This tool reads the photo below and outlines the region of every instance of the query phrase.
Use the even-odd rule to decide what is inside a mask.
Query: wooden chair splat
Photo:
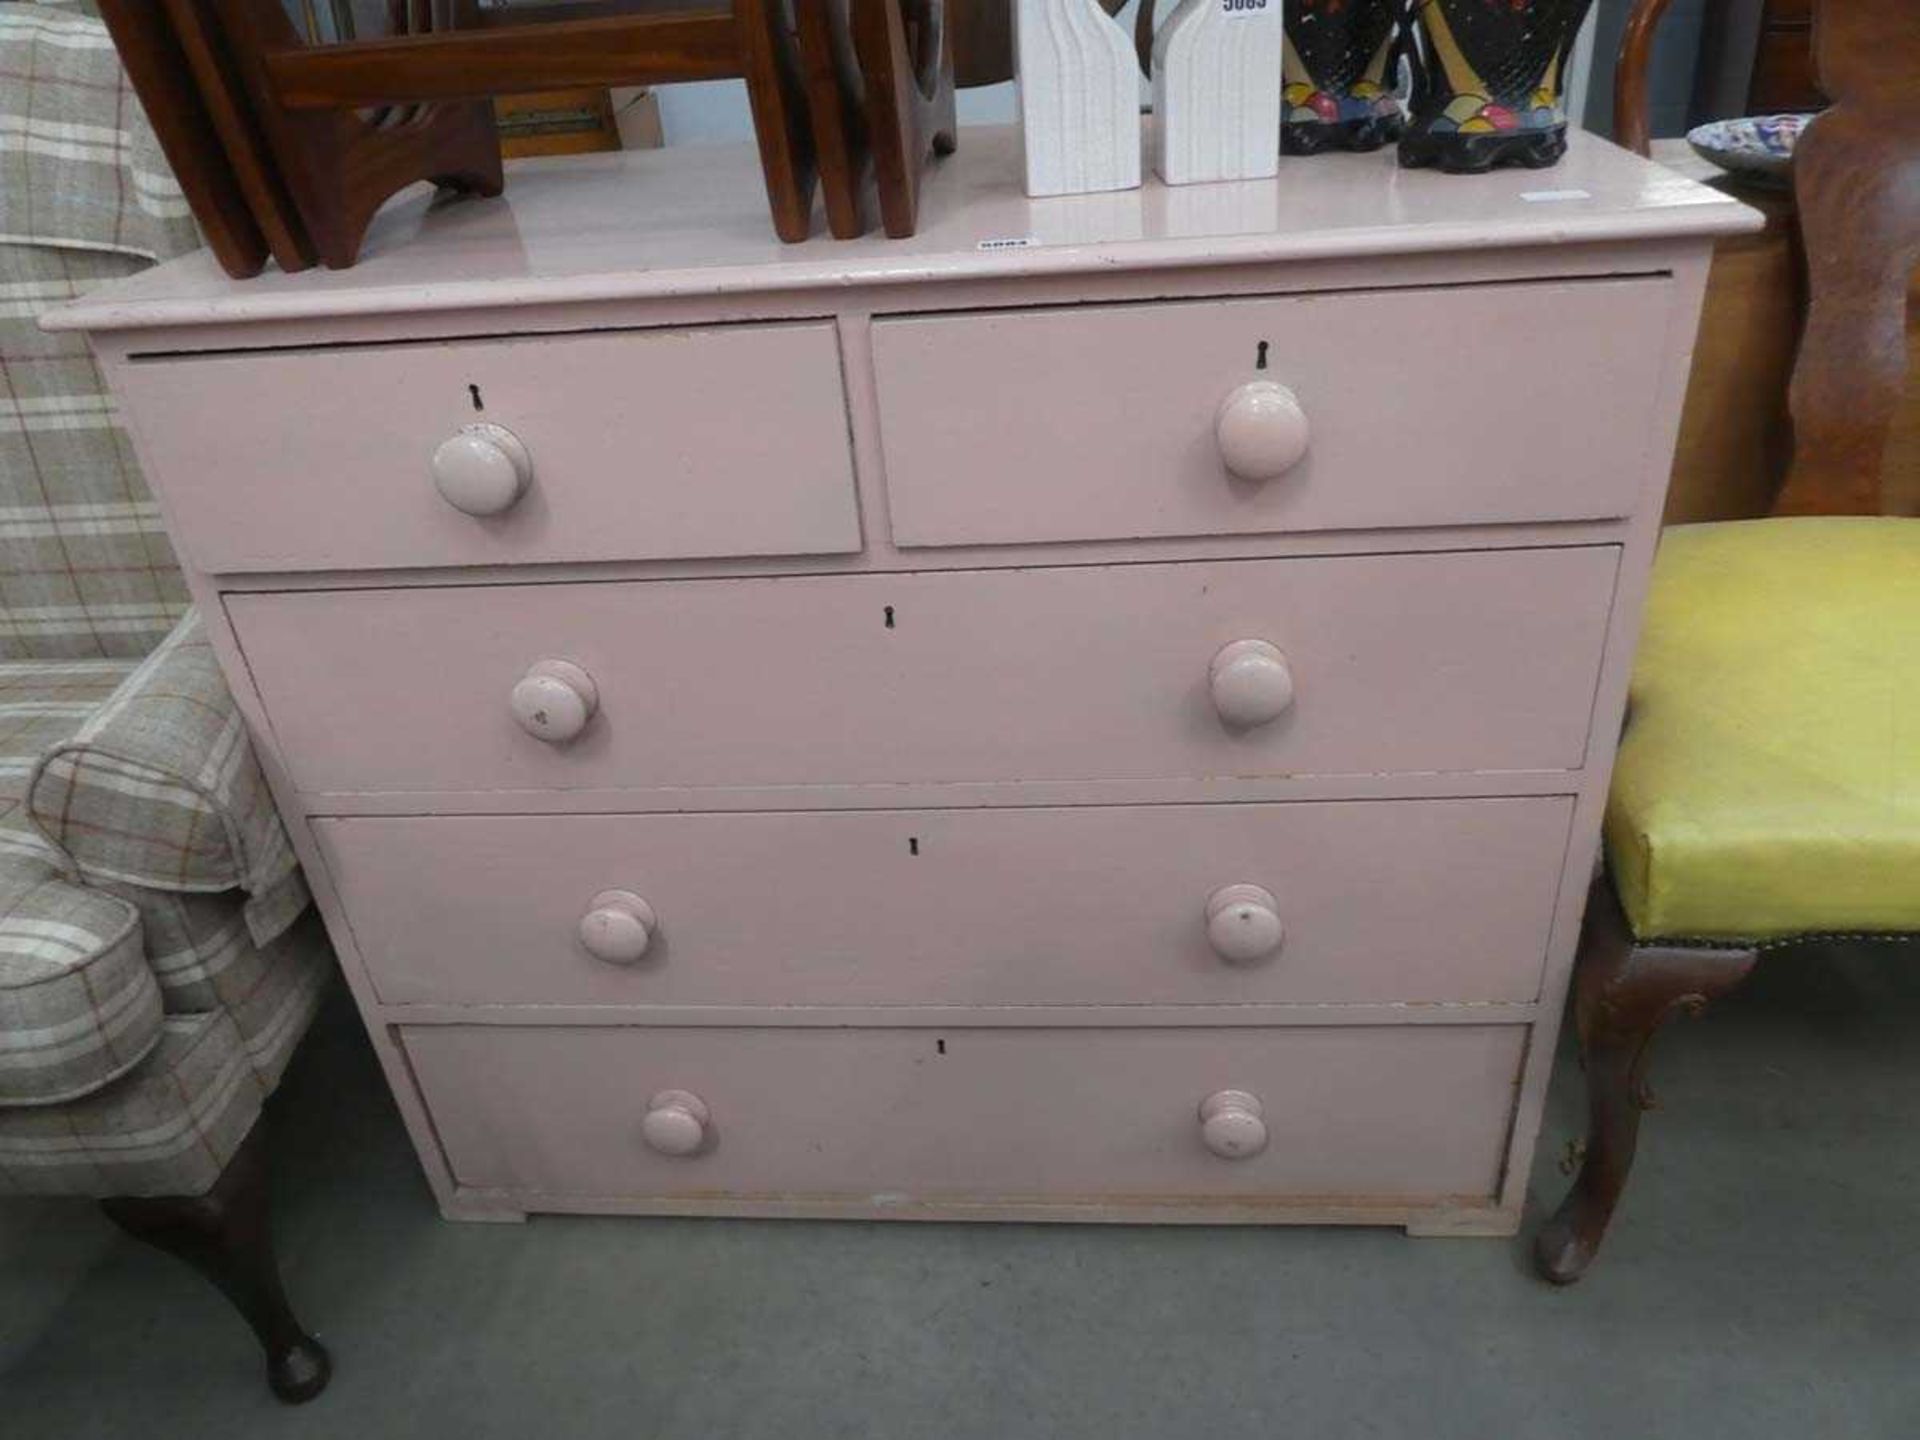
[[[1808,269],[1809,309],[1789,397],[1795,432],[1794,461],[1774,511],[1780,514],[1873,513],[1881,509],[1885,447],[1903,396],[1908,366],[1906,325],[1909,290],[1920,261],[1920,112],[1913,100],[1920,81],[1920,14],[1908,0],[1826,0],[1814,12],[1815,73],[1833,104],[1810,125],[1795,150],[1795,186]]]

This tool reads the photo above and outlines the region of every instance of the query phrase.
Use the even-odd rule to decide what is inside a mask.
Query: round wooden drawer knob
[[[511,708],[516,722],[531,736],[548,743],[562,744],[579,736],[598,708],[598,689],[588,672],[570,661],[542,660],[533,665],[511,691]]]
[[[1268,1131],[1263,1119],[1263,1107],[1258,1098],[1244,1091],[1222,1090],[1211,1095],[1201,1102],[1199,1114],[1203,1142],[1212,1153],[1224,1159],[1237,1160],[1250,1158],[1261,1153],[1268,1144]]]
[[[1219,888],[1209,896],[1206,907],[1206,935],[1211,948],[1224,960],[1241,965],[1263,961],[1280,951],[1286,934],[1273,893],[1255,884],[1235,884]]]
[[[520,498],[532,478],[532,462],[528,450],[515,434],[498,424],[478,423],[465,426],[439,445],[430,460],[434,485],[444,500],[458,510],[476,517],[498,515],[510,509]]]
[[[584,948],[597,959],[610,964],[631,965],[642,959],[648,951],[657,923],[655,912],[645,899],[631,891],[612,889],[595,894],[578,924],[578,937]]]
[[[1257,482],[1277,478],[1303,459],[1309,444],[1309,422],[1295,394],[1288,387],[1270,380],[1255,380],[1239,386],[1226,397],[1217,412],[1215,424],[1218,447],[1225,467],[1238,478]]]
[[[1263,640],[1249,639],[1229,643],[1214,656],[1209,669],[1209,685],[1212,702],[1221,719],[1232,726],[1247,728],[1266,724],[1278,718],[1291,707],[1294,697],[1294,682],[1287,658],[1277,647]]]
[[[648,1147],[660,1154],[676,1157],[692,1156],[707,1144],[711,1125],[710,1110],[701,1098],[688,1091],[669,1089],[657,1093],[650,1099],[642,1125],[643,1140]]]

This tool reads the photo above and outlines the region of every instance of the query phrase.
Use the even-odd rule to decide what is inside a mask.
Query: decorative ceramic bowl
[[[1739,118],[1713,122],[1696,127],[1687,134],[1687,142],[1698,155],[1731,174],[1783,187],[1789,183],[1793,150],[1811,115],[1782,114]]]

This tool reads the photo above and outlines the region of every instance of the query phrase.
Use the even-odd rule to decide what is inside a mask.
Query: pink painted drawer
[[[277,571],[855,552],[860,545],[838,345],[832,322],[818,322],[326,348],[134,361],[122,370],[119,396],[135,418],[153,480],[194,563],[208,571]],[[523,443],[532,471],[527,489],[502,513],[477,518],[443,499],[432,469],[438,446],[476,421],[504,426]],[[222,397],[217,419],[205,413],[208,394]]]
[[[1629,514],[1643,486],[1659,375],[1645,358],[1660,351],[1672,296],[1666,280],[1651,278],[1508,284],[912,316],[876,321],[873,336],[892,536],[903,547],[1609,518]],[[1274,380],[1293,390],[1309,424],[1306,456],[1283,474],[1255,483],[1230,476],[1215,434],[1218,411],[1239,385]]]
[[[1569,797],[1521,799],[891,812],[320,819],[314,825],[380,997],[390,1003],[660,1005],[964,1005],[1315,1002],[1531,1002],[1538,989],[1571,810]],[[615,888],[641,895],[655,920],[638,962],[598,960],[577,933],[598,893]],[[1272,912],[1218,918],[1220,952],[1210,937],[1206,902],[1219,888],[1248,882],[1269,892]]]
[[[295,783],[310,792],[817,785],[1573,768],[1581,765],[1618,556],[1613,546],[1562,549],[968,572],[228,595],[226,603]],[[598,706],[573,740],[559,744],[524,733],[511,710],[531,666],[556,657],[584,667]],[[1292,705],[1269,723],[1238,729],[1221,719],[1213,662],[1226,645],[1248,638],[1272,642],[1283,659],[1249,658],[1253,671],[1291,674]],[[584,713],[571,704],[537,709],[550,724]]]
[[[456,1180],[466,1187],[559,1197],[682,1197],[692,1207],[723,1197],[835,1198],[898,1203],[966,1198],[1218,1198],[1404,1201],[1488,1199],[1496,1189],[1526,1034],[1524,1027],[1428,1026],[1183,1029],[627,1028],[412,1027],[401,1034]],[[1222,1089],[1255,1096],[1267,1144],[1244,1159],[1220,1158],[1203,1143],[1199,1105]],[[650,1099],[672,1089],[695,1096],[706,1116],[683,1104],[649,1123]],[[660,1153],[648,1145],[656,1143],[698,1146],[692,1154]]]

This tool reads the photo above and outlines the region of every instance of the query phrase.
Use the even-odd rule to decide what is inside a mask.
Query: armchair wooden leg
[[[1698,1016],[1710,1002],[1734,988],[1751,972],[1757,957],[1753,949],[1636,944],[1610,884],[1602,878],[1591,896],[1574,979],[1575,1024],[1588,1088],[1589,1128],[1583,1162],[1574,1186],[1535,1239],[1535,1264],[1545,1280],[1564,1285],[1578,1280],[1595,1257],[1624,1188],[1634,1158],[1641,1112],[1654,1104],[1644,1073],[1655,1033],[1676,1013]]]
[[[190,1197],[117,1197],[100,1202],[107,1216],[126,1233],[182,1259],[221,1290],[246,1319],[266,1353],[268,1383],[278,1399],[298,1404],[318,1396],[331,1378],[331,1358],[318,1341],[301,1328],[286,1300],[270,1236],[267,1169],[262,1138],[263,1122],[256,1125],[207,1194]]]

